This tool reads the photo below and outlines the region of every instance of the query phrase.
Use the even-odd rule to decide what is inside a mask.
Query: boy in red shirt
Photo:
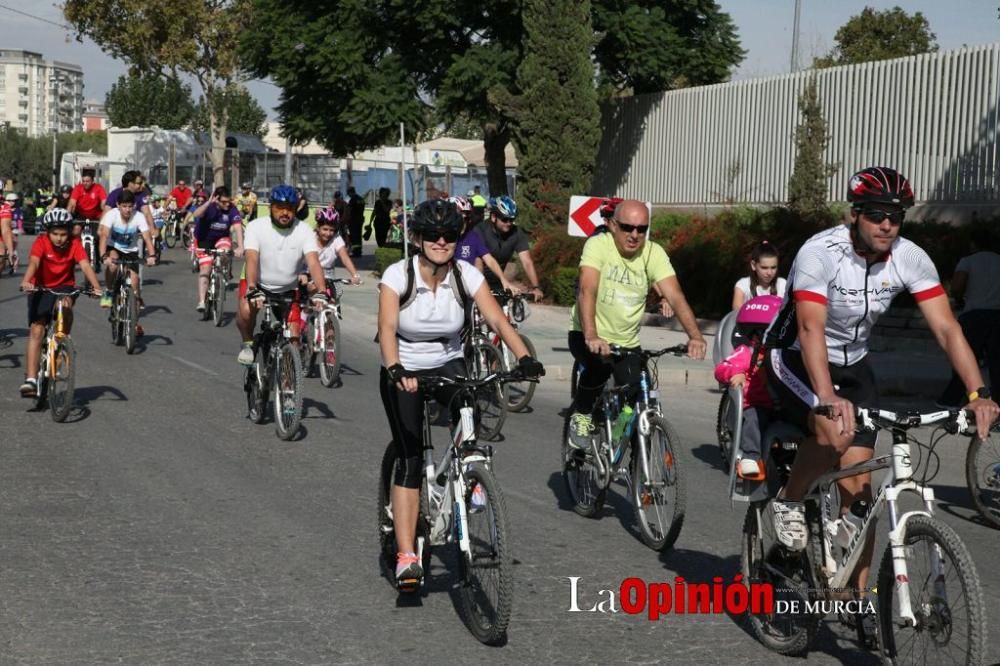
[[[41,346],[58,296],[48,292],[32,291],[37,288],[74,290],[75,284],[74,267],[78,264],[96,295],[101,294],[101,287],[97,276],[87,257],[79,238],[71,235],[72,215],[64,209],[56,208],[47,212],[42,220],[47,231],[36,239],[31,249],[28,266],[21,284],[22,290],[29,292],[28,299],[28,318],[30,330],[26,353],[26,378],[20,389],[21,396],[34,397],[37,391],[37,375],[39,371]],[[70,332],[73,319],[72,312],[73,298],[65,298],[64,303],[64,328],[66,333]]]

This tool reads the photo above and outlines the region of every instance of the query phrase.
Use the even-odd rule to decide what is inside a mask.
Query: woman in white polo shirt
[[[398,453],[394,482],[391,493],[395,536],[397,544],[396,580],[419,580],[424,574],[414,550],[422,466],[423,398],[418,393],[417,377],[423,374],[457,376],[466,374],[461,333],[467,321],[462,303],[466,295],[475,302],[490,327],[497,332],[519,360],[518,368],[527,378],[545,374],[542,365],[530,356],[520,337],[506,319],[479,271],[467,262],[454,260],[455,247],[464,221],[454,204],[442,199],[423,202],[415,211],[409,225],[417,251],[408,268],[406,259],[386,268],[380,284],[378,326],[382,365],[380,373],[380,392]],[[455,390],[440,389],[434,396],[443,405],[448,405]]]

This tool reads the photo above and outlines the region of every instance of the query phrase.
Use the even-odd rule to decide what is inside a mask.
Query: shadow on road
[[[718,444],[701,444],[691,449],[692,456],[713,468],[720,470],[728,475],[728,470],[722,460]]]
[[[0,356],[0,368],[11,369],[21,367],[21,354],[17,353],[13,353]]]
[[[109,386],[89,386],[77,388],[75,392],[75,403],[80,406],[86,406],[95,401],[101,400],[128,401],[128,397],[117,388]]]
[[[363,373],[346,364],[341,364],[341,375],[345,374],[355,376],[363,376]]]
[[[303,419],[311,418],[316,419],[320,418],[333,419],[337,418],[335,414],[326,403],[319,402],[310,398],[303,398]],[[321,415],[314,416],[309,413],[314,409]]]
[[[174,344],[171,338],[157,334],[144,333],[143,337],[140,340],[142,344],[137,344],[135,351],[139,354],[144,353],[149,346],[171,346]]]
[[[994,529],[979,514],[972,503],[970,492],[967,486],[943,486],[934,484],[933,489],[936,501],[935,508],[978,526]]]
[[[162,311],[168,314],[173,314],[173,310],[164,305],[148,305],[144,308],[143,315],[148,315],[155,312]]]

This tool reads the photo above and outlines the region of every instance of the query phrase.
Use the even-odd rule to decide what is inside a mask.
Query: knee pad
[[[397,458],[395,462],[395,476],[394,481],[395,485],[410,489],[415,489],[419,488],[421,479],[421,462],[419,457],[410,457],[403,459]]]

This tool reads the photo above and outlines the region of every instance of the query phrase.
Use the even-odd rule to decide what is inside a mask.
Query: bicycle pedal
[[[396,584],[398,592],[410,594],[417,592],[423,584],[423,578],[410,578],[397,580]]]
[[[737,467],[736,473],[737,477],[741,479],[746,481],[761,482],[766,479],[766,471],[762,468],[758,474],[754,475],[745,475],[740,472]]]

